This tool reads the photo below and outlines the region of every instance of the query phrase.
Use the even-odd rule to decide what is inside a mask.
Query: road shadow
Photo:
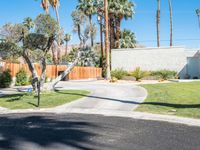
[[[89,139],[92,137],[97,136],[96,133],[84,129],[87,128],[91,128],[95,130],[95,128],[99,128],[97,124],[92,123],[84,121],[76,121],[72,118],[70,119],[66,119],[60,118],[55,115],[47,116],[49,115],[40,116],[42,115],[26,116],[19,116],[15,115],[13,116],[0,117],[0,149],[8,149],[12,150],[21,148],[17,146],[19,146],[21,142],[26,142],[34,145],[38,145],[42,148],[48,149],[54,144],[59,144],[77,149],[88,150],[94,150],[91,145],[99,145],[101,148],[101,141],[95,143]],[[29,148],[32,149],[32,147]]]

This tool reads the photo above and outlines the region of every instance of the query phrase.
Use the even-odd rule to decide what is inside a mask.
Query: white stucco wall
[[[181,47],[175,47],[171,48],[149,48],[129,49],[116,49],[112,50],[112,69],[122,68],[128,71],[134,70],[137,67],[141,67],[141,69],[145,70],[154,71],[164,69],[173,70],[179,72],[183,75],[187,72],[186,71],[187,57],[185,52],[185,48]]]

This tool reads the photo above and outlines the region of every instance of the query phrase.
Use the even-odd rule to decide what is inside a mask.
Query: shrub
[[[6,88],[10,86],[12,82],[12,77],[10,73],[10,70],[5,70],[7,71],[3,71],[0,75],[0,88]]]
[[[152,72],[152,75],[155,76],[159,77],[161,80],[175,79],[177,76],[177,72],[176,71],[166,70],[159,70],[161,71],[156,71]]]
[[[28,76],[27,72],[23,69],[20,69],[18,73],[16,75],[16,86],[23,86],[28,84]]]
[[[113,78],[117,78],[115,79],[121,80],[124,76],[128,75],[128,72],[123,70],[121,67],[120,69],[116,69],[112,71],[111,72],[111,77]]]
[[[136,81],[140,81],[141,79],[150,75],[151,74],[147,71],[142,71],[140,67],[138,67],[132,72],[130,72],[130,76],[132,76],[136,78]]]

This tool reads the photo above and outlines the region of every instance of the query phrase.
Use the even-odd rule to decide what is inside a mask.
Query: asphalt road
[[[2,150],[6,149],[17,150],[79,150],[200,150],[200,127],[192,127],[178,124],[174,124],[163,122],[151,121],[137,120],[128,118],[108,117],[93,115],[69,114],[64,115],[48,114],[13,114],[9,115],[0,115],[0,149]]]

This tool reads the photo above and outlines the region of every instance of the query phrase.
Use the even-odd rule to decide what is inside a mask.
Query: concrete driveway
[[[118,84],[107,83],[95,81],[72,81],[68,82],[60,82],[57,87],[57,89],[61,90],[78,89],[91,91],[91,94],[82,99],[63,106],[58,107],[64,109],[95,109],[101,111],[107,110],[120,111],[131,111],[135,108],[146,98],[147,94],[146,90],[138,86],[131,84],[128,83]]]

